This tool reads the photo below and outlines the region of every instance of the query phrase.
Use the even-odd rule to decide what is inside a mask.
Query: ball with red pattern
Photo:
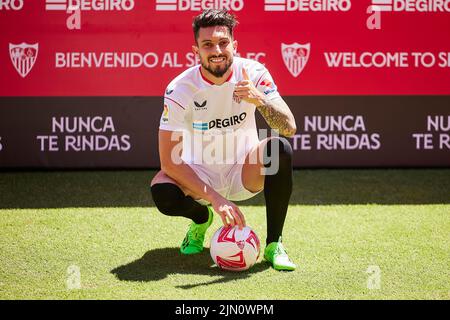
[[[240,271],[247,270],[255,264],[260,254],[260,242],[258,237],[254,231],[249,227],[247,226],[240,230],[236,227],[229,227],[221,226],[214,234],[211,240],[210,249],[211,256],[215,264],[221,269],[233,271]]]

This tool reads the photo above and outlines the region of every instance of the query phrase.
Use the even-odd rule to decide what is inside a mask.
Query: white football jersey
[[[256,108],[253,104],[242,101],[233,95],[235,85],[244,79],[242,69],[245,68],[250,79],[258,90],[266,95],[269,100],[281,97],[269,72],[261,63],[251,60],[238,57],[233,57],[232,72],[226,82],[217,86],[202,76],[199,65],[189,68],[174,79],[167,87],[164,98],[164,110],[160,122],[160,129],[177,132],[179,137],[182,131],[183,141],[181,158],[185,163],[198,165],[209,171],[222,171],[239,162],[243,163],[247,153],[259,143],[255,117]]]

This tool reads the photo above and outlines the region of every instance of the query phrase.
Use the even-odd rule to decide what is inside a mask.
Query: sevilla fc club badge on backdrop
[[[13,64],[18,73],[24,78],[26,77],[33,67],[36,61],[38,53],[38,43],[32,45],[24,43],[17,45],[9,43],[9,47],[10,57]]]
[[[282,43],[281,46],[282,55],[285,65],[289,71],[294,77],[298,77],[305,67],[308,61],[310,53],[310,43],[304,44],[304,45],[297,43],[290,44],[286,44]]]

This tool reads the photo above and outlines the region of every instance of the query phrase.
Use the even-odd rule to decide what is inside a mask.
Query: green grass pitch
[[[152,203],[148,185],[155,171],[0,172],[0,299],[446,299],[450,299],[450,169],[420,169],[392,170],[296,170],[294,188],[284,233],[284,245],[299,268],[294,272],[276,272],[261,258],[251,270],[242,273],[224,272],[214,267],[208,249],[198,256],[181,256],[178,248],[189,225],[187,219],[165,217],[159,213]],[[266,234],[264,200],[261,194],[241,205],[249,226],[254,227],[263,244]],[[221,224],[217,215],[213,225],[207,232],[207,247],[212,234]]]

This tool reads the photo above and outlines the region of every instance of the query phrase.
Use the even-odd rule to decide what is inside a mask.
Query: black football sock
[[[161,183],[159,184],[154,184],[151,189],[152,196],[156,206],[159,210],[162,213],[169,216],[182,216],[193,220],[195,223],[200,224],[207,222],[209,217],[209,212],[206,205],[204,206],[195,201],[192,197],[186,196],[180,188],[174,184],[170,183]]]
[[[292,191],[293,170],[292,165],[292,157],[293,153],[292,148],[288,141],[283,138],[273,138],[266,144],[264,156],[267,157],[264,162],[266,169],[277,162],[272,157],[278,156],[279,167],[275,174],[266,174],[264,182],[264,194],[266,202],[267,236],[266,243],[277,242],[282,233],[290,198]]]

